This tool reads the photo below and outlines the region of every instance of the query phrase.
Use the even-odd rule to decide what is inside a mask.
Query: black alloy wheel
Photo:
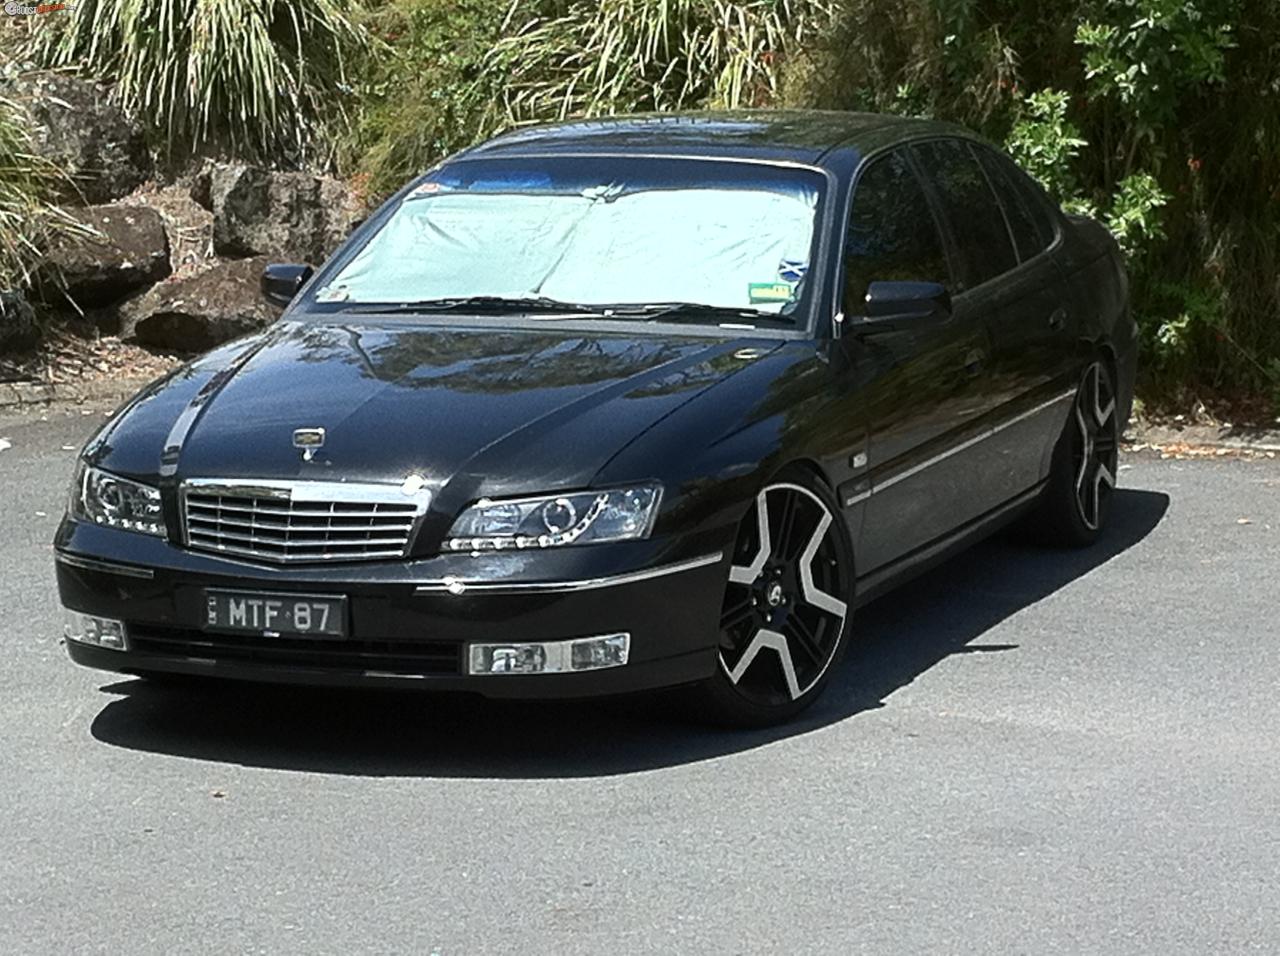
[[[1114,390],[1108,372],[1100,362],[1095,362],[1087,370],[1076,397],[1073,414],[1076,431],[1072,454],[1075,477],[1075,500],[1081,522],[1092,532],[1100,529],[1108,513],[1111,495],[1116,485],[1119,441]]]
[[[1038,535],[1054,545],[1085,546],[1096,541],[1107,521],[1118,475],[1119,424],[1115,391],[1112,375],[1104,361],[1094,361],[1084,371],[1063,432],[1055,449],[1050,477],[1033,524]]]
[[[717,715],[737,724],[760,725],[777,722],[799,712],[816,698],[844,646],[850,618],[851,561],[845,532],[830,493],[803,474],[779,479],[761,490],[739,527],[721,615],[719,637],[719,671],[709,684]]]

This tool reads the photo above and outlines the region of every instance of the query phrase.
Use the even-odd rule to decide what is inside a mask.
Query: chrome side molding
[[[884,490],[948,458],[996,435],[1010,427],[1075,396],[1075,390],[1068,390],[1027,410],[1008,420],[986,428],[965,440],[928,459],[878,481],[873,479],[871,488],[845,498],[841,505],[846,508],[851,507]]]

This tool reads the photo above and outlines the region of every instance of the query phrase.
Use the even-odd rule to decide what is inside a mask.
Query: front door
[[[846,244],[844,348],[850,365],[850,379],[869,432],[865,478],[869,491],[856,552],[860,574],[869,573],[913,551],[982,513],[973,495],[962,455],[953,452],[971,437],[988,408],[986,377],[990,351],[982,295],[960,297],[948,322],[929,327],[861,336],[859,315],[869,282],[900,280],[935,281],[952,287],[952,272],[938,223],[909,157],[900,149],[870,163],[856,184]]]

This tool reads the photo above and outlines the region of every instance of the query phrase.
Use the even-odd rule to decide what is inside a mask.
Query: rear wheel
[[[825,685],[846,644],[850,613],[847,598],[852,586],[852,563],[847,539],[833,498],[825,487],[799,470],[785,474],[762,490],[739,526],[720,619],[718,670],[702,689],[713,716],[738,725],[759,726],[785,721],[812,703]]]
[[[1084,372],[1067,423],[1055,449],[1049,481],[1041,501],[1034,525],[1040,536],[1052,543],[1069,546],[1086,546],[1096,541],[1108,519],[1118,469],[1119,427],[1113,375],[1103,361],[1095,361]]]

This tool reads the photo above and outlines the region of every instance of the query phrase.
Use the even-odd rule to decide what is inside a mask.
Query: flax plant
[[[831,5],[821,0],[577,0],[557,16],[537,16],[535,4],[515,2],[509,21],[509,34],[493,51],[493,65],[506,76],[504,102],[510,120],[518,123],[580,115],[689,108],[737,108],[772,104],[778,93],[778,67],[787,54],[830,19]]]
[[[52,67],[75,66],[113,84],[122,107],[144,119],[169,155],[201,151],[208,147],[229,149],[236,154],[300,159],[315,149],[322,126],[345,117],[349,59],[367,49],[371,39],[351,14],[349,0],[80,0],[74,12],[61,20],[59,29],[43,29],[33,34],[30,53],[36,61]]]

